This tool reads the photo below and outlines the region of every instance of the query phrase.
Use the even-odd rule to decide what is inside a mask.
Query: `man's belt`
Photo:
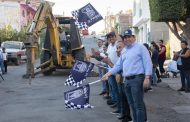
[[[131,80],[136,78],[139,77],[143,77],[145,75],[143,74],[140,74],[136,75],[128,76],[124,77],[128,80]]]

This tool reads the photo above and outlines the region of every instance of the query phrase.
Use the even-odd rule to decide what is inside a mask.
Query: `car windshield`
[[[4,47],[8,49],[20,49],[21,45],[18,43],[4,43]]]

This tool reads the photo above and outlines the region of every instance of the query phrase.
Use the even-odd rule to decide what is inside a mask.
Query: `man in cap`
[[[111,32],[106,35],[109,41],[109,46],[108,44],[107,52],[106,52],[108,56],[109,59],[113,65],[115,65],[119,57],[118,56],[116,50],[117,50],[116,46],[117,40],[115,32]],[[113,105],[111,106],[116,107],[118,104],[118,93],[119,95],[117,83],[115,77],[115,75],[113,74],[109,76],[108,80],[109,88],[109,92],[111,96],[111,100],[108,100],[107,103],[109,105]],[[120,110],[115,110],[117,111],[111,112],[114,114],[120,113]],[[111,68],[112,67],[109,67],[109,71]]]
[[[143,84],[144,86],[144,87],[148,87],[151,74],[152,74],[152,64],[151,59],[149,53],[145,47],[141,44],[137,43],[134,35],[133,35],[131,30],[127,30],[124,35],[124,40],[126,45],[125,50],[122,50],[121,55],[117,62],[111,70],[102,77],[102,79],[106,79],[111,75],[121,70],[123,71],[123,75],[125,79],[124,83],[125,85],[125,89],[128,100],[129,103],[132,108],[133,112],[133,122],[141,122],[145,121],[146,112],[143,100]]]

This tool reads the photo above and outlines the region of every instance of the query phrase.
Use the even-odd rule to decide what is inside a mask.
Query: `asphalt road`
[[[22,78],[23,73],[24,75],[26,69],[25,64],[23,64],[19,66],[8,66],[8,74],[4,74],[5,81],[0,82],[0,122],[119,122],[115,116],[109,113],[114,110],[106,105],[106,100],[98,95],[100,91],[101,87],[101,83],[91,85],[90,104],[96,107],[94,109],[74,110],[66,109],[64,103],[64,92],[70,89],[74,88],[63,85],[67,77],[64,72],[59,71],[55,73],[51,76],[47,76],[39,75],[32,79],[32,83],[30,86],[28,80]],[[158,86],[153,89],[153,91],[145,94],[145,101],[147,108],[148,114],[148,118],[149,122],[190,122],[190,113],[182,114],[184,113],[179,113],[173,108],[183,106],[190,106],[190,100],[181,94],[176,91],[169,88],[167,84],[161,82]],[[98,79],[97,77],[88,77],[85,82],[86,83],[94,81]]]

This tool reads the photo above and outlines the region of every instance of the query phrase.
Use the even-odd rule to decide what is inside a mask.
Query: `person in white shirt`
[[[3,50],[2,54],[3,52],[3,57],[4,69],[5,73],[7,73],[7,53],[5,48],[3,46],[2,50]]]
[[[108,46],[107,52],[108,58],[111,62],[114,66],[115,65],[119,57],[118,56],[116,50],[117,50],[116,46],[118,41],[117,42],[117,38],[115,32],[111,32],[106,35],[108,39],[110,42]],[[108,80],[109,88],[109,92],[111,96],[111,100],[108,100],[107,103],[108,105],[115,106],[115,107],[118,106],[118,97],[119,93],[117,84],[114,73],[113,75],[109,76]],[[117,110],[111,113],[115,114],[120,113],[119,107],[118,110]],[[110,65],[109,67],[109,71],[111,69]]]

